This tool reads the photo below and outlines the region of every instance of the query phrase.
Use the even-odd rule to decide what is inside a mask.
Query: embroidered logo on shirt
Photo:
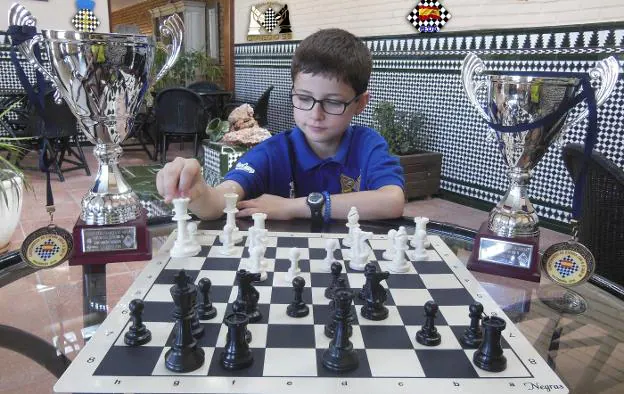
[[[343,174],[340,175],[341,192],[343,193],[356,192],[360,191],[360,187],[361,175],[356,179],[354,179],[350,177]]]
[[[235,170],[240,170],[253,174],[255,173],[255,169],[252,167],[247,163],[238,162],[235,167]]]

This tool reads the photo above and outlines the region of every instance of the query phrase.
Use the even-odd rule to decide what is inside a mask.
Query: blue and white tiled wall
[[[518,30],[479,31],[386,37],[362,37],[373,54],[373,73],[369,89],[373,98],[367,109],[354,122],[373,126],[372,109],[381,101],[393,101],[399,110],[421,111],[425,118],[422,132],[426,142],[423,148],[443,153],[442,189],[473,199],[497,204],[508,185],[505,169],[494,142],[487,142],[485,138],[487,127],[467,100],[460,82],[460,63],[468,52],[474,52],[484,60],[488,70],[586,72],[599,60],[614,54],[622,66],[624,59],[624,22],[615,23]],[[269,108],[269,128],[273,131],[285,130],[293,125],[292,111],[288,95],[290,90],[290,61],[298,42],[238,44],[235,48],[235,92],[237,99],[255,101],[269,85],[275,85]],[[528,193],[540,216],[560,222],[568,222],[573,187],[562,161],[560,148],[553,146],[535,169]],[[624,168],[624,77],[620,72],[615,92],[598,111],[599,140],[596,149]],[[583,121],[567,130],[565,142],[583,142],[587,122]]]

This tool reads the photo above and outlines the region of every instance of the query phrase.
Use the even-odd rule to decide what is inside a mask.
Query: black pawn
[[[291,317],[298,318],[307,316],[309,313],[309,309],[307,305],[303,302],[302,297],[303,290],[305,286],[305,280],[298,276],[293,279],[292,283],[294,291],[294,299],[291,303],[287,308],[287,315]]]
[[[124,338],[125,344],[129,346],[139,346],[148,343],[151,339],[151,333],[143,323],[142,314],[144,307],[143,301],[139,299],[134,299],[129,303],[129,307],[132,324],[129,328],[128,332],[125,333]]]
[[[244,309],[243,309],[241,304],[234,303],[232,306],[232,311],[235,313],[243,313],[244,315]],[[247,343],[251,343],[252,339],[252,334],[246,326],[245,329],[245,339]]]
[[[334,320],[335,310],[335,305],[336,303],[335,298],[329,302],[329,320],[324,327],[324,331],[325,335],[329,338],[333,338],[335,333],[336,327],[336,321]],[[352,333],[352,328],[351,324],[356,323],[356,318],[351,307],[350,306],[348,314],[347,321],[349,323],[348,327],[348,336],[351,337]],[[340,277],[337,281],[336,286],[334,290],[334,294],[340,290],[352,291],[347,289],[346,281],[345,278]]]
[[[202,296],[202,303],[198,307],[199,320],[209,320],[214,318],[217,314],[217,310],[212,304],[209,298],[209,294],[211,286],[211,281],[207,278],[202,278],[198,283],[198,287],[200,292]]]
[[[432,301],[429,301],[425,304],[424,309],[426,318],[425,323],[420,330],[416,333],[416,341],[421,344],[427,346],[438,346],[441,342],[441,337],[434,325],[434,321],[438,311],[438,305]]]
[[[250,366],[253,361],[253,356],[245,337],[246,328],[249,321],[247,315],[240,313],[232,313],[225,317],[224,321],[228,328],[227,339],[225,348],[221,355],[221,365],[228,370],[239,370]]]
[[[349,339],[348,332],[349,324],[347,320],[349,315],[352,301],[354,296],[350,290],[337,290],[335,295],[336,309],[334,319],[336,322],[336,329],[334,337],[330,343],[329,348],[323,353],[322,362],[323,367],[331,371],[339,373],[346,372],[356,369],[360,363],[356,352],[354,351],[353,346]]]
[[[367,273],[376,272],[376,267],[374,263],[367,263],[364,268],[364,272],[365,278]],[[367,282],[366,281],[363,287],[360,291],[358,295],[361,300],[365,300],[368,286],[369,283]]]
[[[342,270],[342,266],[339,262],[335,262],[331,264],[331,270],[332,280],[328,287],[325,289],[324,296],[329,299],[333,299],[333,294],[336,288],[336,286],[337,282],[340,277]]]
[[[193,302],[194,286],[189,283],[189,279],[184,270],[181,270],[175,279],[176,284],[169,289],[175,304],[173,315],[175,321],[174,330],[175,335],[171,350],[166,351],[165,358],[165,367],[171,371],[184,373],[193,371],[201,367],[204,362],[204,352],[202,348],[197,346],[197,341],[192,333],[192,322],[195,311]]]
[[[483,340],[477,351],[474,353],[473,360],[476,366],[484,370],[492,372],[500,372],[505,370],[507,366],[501,343],[502,332],[505,328],[506,324],[504,320],[495,316],[490,317],[484,317],[482,322],[483,330]]]
[[[478,348],[482,342],[483,334],[480,325],[480,320],[482,316],[483,312],[483,308],[482,304],[478,303],[474,303],[469,306],[469,316],[471,320],[470,327],[465,330],[463,335],[460,339],[460,341],[465,347],[470,348]]]

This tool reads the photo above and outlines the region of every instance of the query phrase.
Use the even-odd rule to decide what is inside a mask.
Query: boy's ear
[[[362,113],[366,107],[370,99],[370,95],[369,91],[365,91],[362,95],[357,101],[356,103],[357,107],[356,106],[355,114],[358,115]]]

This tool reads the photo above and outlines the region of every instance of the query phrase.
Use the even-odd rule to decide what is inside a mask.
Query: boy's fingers
[[[171,199],[177,196],[178,192],[178,186],[179,182],[180,174],[184,165],[184,160],[182,159],[176,158],[173,162],[169,163],[160,171],[164,172],[163,178],[164,196],[167,199]]]
[[[244,201],[239,201],[237,204],[237,208],[242,209],[250,208],[255,206],[254,201],[255,200],[242,200]]]
[[[178,185],[179,190],[184,196],[192,188],[194,184],[199,173],[199,166],[194,162],[186,162],[181,171],[179,180]]]
[[[236,215],[236,217],[248,217],[257,212],[257,209],[253,208],[247,208],[239,211]]]

